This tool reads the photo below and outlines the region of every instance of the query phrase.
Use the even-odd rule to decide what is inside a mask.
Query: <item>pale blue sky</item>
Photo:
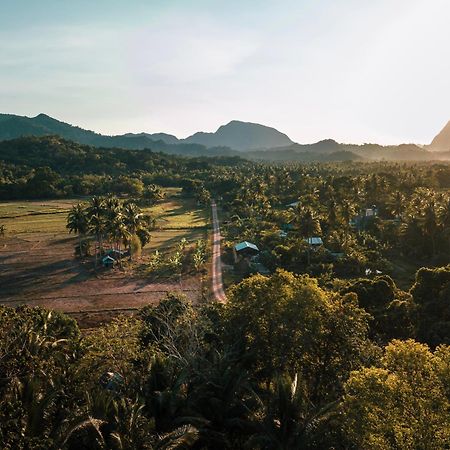
[[[0,111],[31,116],[44,112],[62,120],[107,134],[117,134],[130,131],[167,132],[183,137],[200,130],[211,131],[233,119],[257,122],[276,127],[297,141],[306,143],[328,138],[344,142],[427,143],[450,118],[450,0],[230,0],[226,1],[78,0],[0,0]]]

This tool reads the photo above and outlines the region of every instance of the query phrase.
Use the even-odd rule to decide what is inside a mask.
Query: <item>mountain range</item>
[[[26,136],[37,136],[56,135],[83,144],[108,148],[115,147],[129,149],[142,149],[146,148],[167,153],[191,156],[240,156],[248,159],[278,161],[303,161],[307,162],[320,161],[365,160],[411,160],[450,159],[450,121],[433,140],[431,144],[425,147],[412,144],[405,144],[393,146],[382,146],[378,144],[366,144],[360,145],[339,143],[331,139],[324,140],[313,144],[299,144],[294,142],[285,134],[273,128],[258,124],[234,120],[225,125],[219,127],[217,131],[212,133],[198,132],[184,139],[180,139],[173,135],[165,133],[130,133],[113,136],[102,135],[55,119],[45,114],[40,114],[33,118],[9,114],[0,114],[0,141]]]

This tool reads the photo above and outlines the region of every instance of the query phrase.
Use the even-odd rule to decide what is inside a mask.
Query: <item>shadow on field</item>
[[[44,264],[38,264],[21,268],[17,266],[4,270],[0,272],[0,290],[2,293],[2,297],[28,295],[33,292],[39,291],[39,295],[82,281],[89,277],[89,271],[80,264],[74,264],[73,261],[64,260],[60,260]]]

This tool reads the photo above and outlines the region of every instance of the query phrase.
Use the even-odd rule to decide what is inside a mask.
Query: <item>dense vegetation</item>
[[[232,167],[244,163],[241,159],[236,157],[228,158],[186,158],[143,150],[104,149],[77,144],[57,137],[47,137],[37,138],[31,137],[0,142],[0,198],[5,199],[30,198],[54,198],[72,196],[99,195],[108,193],[127,194],[138,196],[142,194],[145,186],[154,183],[165,186],[184,186],[183,181],[187,179],[206,179],[213,168],[223,166]]]
[[[158,185],[179,187],[205,204],[214,196],[223,210],[226,261],[233,266],[231,247],[243,239],[257,244],[261,251],[256,259],[234,265],[235,284],[229,288],[227,304],[206,303],[194,306],[175,293],[155,307],[146,307],[134,318],[122,318],[82,336],[74,320],[57,313],[27,308],[0,308],[0,441],[5,449],[28,448],[108,449],[171,448],[218,449],[440,449],[450,448],[450,220],[450,165],[419,163],[256,164],[235,158],[187,159],[144,151],[137,152],[114,149],[96,149],[53,138],[32,138],[0,144],[2,164],[1,196],[46,197],[118,193],[125,199],[98,198],[72,211],[68,224],[74,232],[128,245],[131,237],[148,231],[151,221],[141,217],[137,204],[155,201],[160,192]],[[116,227],[95,232],[95,202],[100,201],[101,217],[120,218]],[[414,282],[398,272],[402,263],[413,267]],[[320,237],[324,244],[316,247],[307,243],[311,237]],[[270,275],[257,274],[256,262],[270,270]],[[120,236],[113,230],[127,229]]]
[[[450,443],[449,407],[450,403],[450,346],[431,347],[413,340],[393,340],[384,348],[369,338],[369,314],[358,305],[358,297],[353,293],[342,294],[320,288],[314,279],[280,271],[268,278],[258,275],[248,278],[231,290],[227,305],[207,304],[194,308],[182,298],[172,295],[155,307],[145,307],[136,319],[122,318],[81,338],[75,322],[60,314],[26,308],[0,310],[0,351],[1,361],[0,440],[5,448],[131,449],[158,448],[262,449],[335,448],[407,449],[412,448],[445,449]],[[429,288],[419,276],[413,292]],[[434,289],[444,288],[435,281]]]

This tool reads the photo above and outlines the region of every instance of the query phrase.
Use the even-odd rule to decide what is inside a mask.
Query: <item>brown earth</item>
[[[95,270],[92,260],[82,261],[74,257],[74,246],[77,241],[72,237],[64,237],[60,234],[38,233],[21,233],[20,235],[3,238],[0,247],[0,304],[11,306],[26,304],[33,306],[41,306],[70,314],[77,319],[82,328],[94,327],[121,313],[132,313],[144,305],[158,303],[169,292],[182,292],[193,302],[199,301],[201,290],[201,284],[198,277],[185,277],[179,282],[153,282],[144,277],[137,278],[118,269],[103,269]]]

